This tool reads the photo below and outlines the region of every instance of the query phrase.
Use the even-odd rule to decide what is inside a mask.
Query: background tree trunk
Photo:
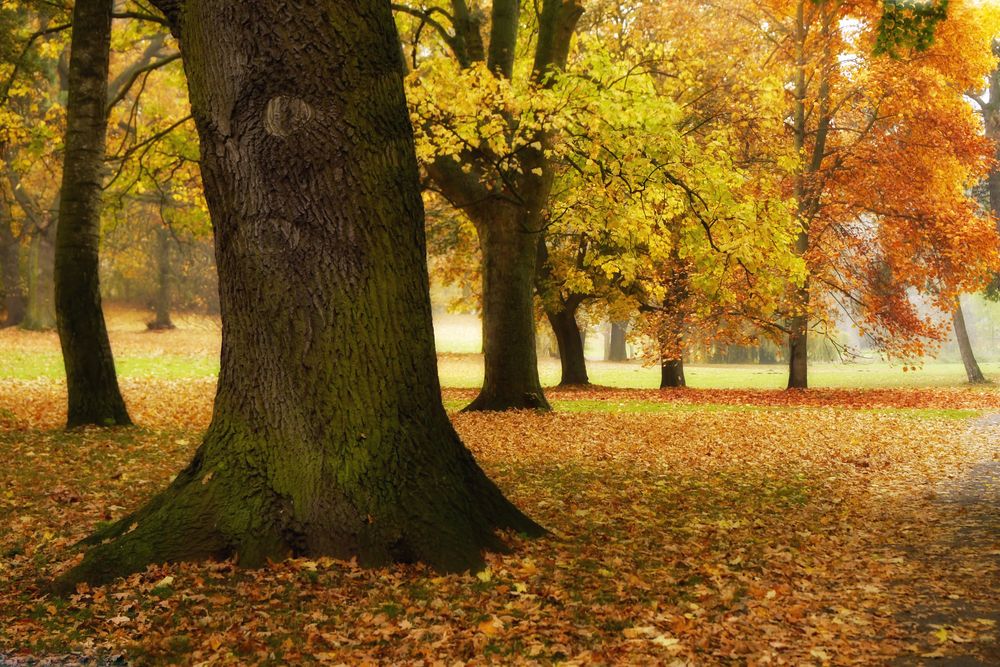
[[[975,357],[968,333],[960,299],[956,299],[956,308],[953,312],[953,325],[956,338],[969,384],[980,384],[988,382],[981,370]]]
[[[9,206],[0,201],[1,212],[4,218],[0,223],[0,278],[4,291],[4,307],[5,315],[4,320],[0,323],[0,327],[18,326],[23,320],[26,313],[26,295],[20,267],[21,249],[20,239],[14,235],[11,223]]]
[[[686,383],[684,371],[683,359],[661,359],[661,389],[670,388],[679,388],[686,387]]]
[[[493,220],[477,225],[483,260],[483,336],[485,375],[481,393],[464,411],[497,411],[513,409],[550,409],[538,377],[534,308],[536,260],[539,235],[526,225],[517,208],[497,203]]]
[[[67,376],[68,396],[68,426],[93,425],[127,425],[131,423],[120,392],[102,308],[99,284],[99,249],[103,162],[107,126],[105,110],[110,48],[112,0],[77,0],[74,7],[68,91],[66,145],[56,238],[55,293],[57,323]]]
[[[789,334],[788,338],[789,364],[788,389],[808,389],[808,321],[806,316],[795,316],[789,319]]]
[[[440,570],[458,571],[482,565],[482,548],[503,549],[496,529],[512,529],[536,535],[543,531],[508,502],[459,440],[441,403],[432,326],[420,187],[400,70],[398,40],[388,2],[319,0],[298,5],[295,13],[281,0],[234,3],[224,0],[190,0],[182,4],[158,0],[179,35],[201,147],[203,180],[215,231],[223,324],[221,372],[212,423],[192,462],[165,491],[144,508],[92,537],[96,545],[61,584],[64,588],[79,580],[104,581],[152,563],[238,555],[239,564],[252,566],[293,555],[357,557],[362,565],[423,561]]]
[[[156,232],[156,243],[155,254],[157,265],[157,292],[155,300],[155,319],[147,324],[149,330],[166,330],[175,328],[170,316],[172,300],[171,269],[171,250],[172,236],[169,229],[165,225],[161,225]]]
[[[55,237],[56,231],[55,225],[50,224],[43,229],[37,231],[32,235],[29,245],[28,258],[27,308],[25,317],[21,324],[22,329],[36,331],[47,331],[56,328],[56,316],[54,294]]]
[[[627,339],[627,323],[623,322],[611,322],[609,353],[608,351],[607,360],[615,362],[623,362],[628,360]]]
[[[551,308],[546,308],[546,315],[551,325],[558,344],[561,367],[561,375],[560,386],[573,386],[588,385],[589,381],[584,350],[584,340],[576,319],[577,306],[574,302],[563,303],[561,310],[555,311]]]

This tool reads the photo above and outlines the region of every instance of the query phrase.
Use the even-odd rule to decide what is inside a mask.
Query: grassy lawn
[[[143,324],[144,314],[136,311],[111,309],[108,319],[119,375],[124,378],[155,378],[166,379],[201,378],[217,375],[220,329],[217,321],[199,316],[178,317],[179,330],[159,333],[147,333]],[[929,361],[918,371],[903,372],[900,366],[877,361],[851,364],[831,363],[812,363],[810,370],[810,384],[816,388],[877,388],[958,387],[966,383],[962,364]],[[446,388],[479,388],[482,383],[481,333],[476,318],[466,315],[437,315],[435,321],[441,383]],[[62,379],[64,375],[58,340],[53,332],[39,333],[5,330],[0,333],[0,379]],[[686,371],[689,387],[709,389],[783,389],[787,379],[784,365],[702,365],[688,364]],[[610,387],[646,389],[659,387],[659,368],[638,362],[616,363],[592,360],[600,355],[599,337],[592,336],[588,346],[588,368],[592,383]],[[552,386],[558,384],[560,372],[559,360],[542,356],[538,362],[543,385]],[[1000,362],[981,363],[986,376],[1000,378]]]

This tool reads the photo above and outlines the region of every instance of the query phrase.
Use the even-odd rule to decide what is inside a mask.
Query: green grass
[[[560,400],[549,401],[554,411],[564,413],[614,413],[655,414],[699,412],[776,411],[792,411],[816,409],[825,409],[821,406],[780,406],[710,403],[680,403],[667,401],[645,400],[626,400],[622,401],[610,400],[578,399]],[[879,407],[859,410],[864,412],[918,419],[943,419],[964,420],[976,418],[982,415],[982,411],[970,409],[908,408]],[[459,411],[467,405],[469,401],[460,399],[446,399],[444,403],[446,410],[454,412]],[[854,409],[837,406],[829,409],[850,410]]]
[[[112,340],[116,350],[118,374],[124,378],[155,377],[169,379],[201,378],[218,374],[218,327],[183,325],[178,331],[146,336],[141,318],[131,317],[119,314]],[[918,371],[903,372],[900,366],[877,361],[852,364],[814,363],[810,365],[810,387],[819,388],[959,387],[966,383],[962,363],[929,361]],[[475,315],[435,314],[435,335],[440,356],[439,369],[442,386],[454,388],[477,388],[482,385],[481,326]],[[12,339],[7,345],[0,335],[0,379],[63,379],[64,373],[55,332],[28,335],[23,341],[4,331]],[[783,364],[770,365],[688,365],[686,372],[689,386],[696,388],[740,389],[783,389],[786,383],[787,371]],[[660,369],[637,362],[622,363],[588,361],[591,382],[599,385],[624,388],[658,388]],[[560,372],[559,360],[541,354],[538,368],[544,386],[558,384]],[[592,335],[587,338],[587,355],[593,360],[603,355],[603,336]],[[981,364],[986,375],[1000,380],[1000,361]]]
[[[171,379],[198,378],[217,375],[219,370],[219,359],[202,356],[163,354],[154,356],[116,356],[116,368],[120,378],[152,377]],[[36,352],[32,353],[12,353],[6,352],[0,358],[0,379],[18,379],[22,380],[45,379],[61,379],[65,377],[62,357],[58,354]]]
[[[958,387],[967,384],[962,363],[928,362],[922,369],[903,373],[900,367],[881,362],[866,364],[812,363],[810,367],[810,386],[816,388],[853,388]],[[783,365],[688,365],[685,370],[688,385],[695,388],[730,389],[783,389],[787,381],[787,368]],[[643,366],[640,362],[620,363],[588,361],[590,382],[603,386],[646,389],[659,387],[659,368]],[[438,363],[442,386],[458,388],[479,388],[483,379],[482,359],[479,355],[443,356]],[[558,384],[560,373],[559,361],[554,359],[541,359],[538,365],[543,385],[550,386]],[[1000,380],[1000,363],[981,363],[985,375]]]

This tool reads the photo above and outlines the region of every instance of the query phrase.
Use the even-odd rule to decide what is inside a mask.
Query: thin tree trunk
[[[683,363],[683,356],[685,345],[685,318],[680,306],[682,299],[680,290],[675,291],[674,312],[666,313],[661,323],[660,337],[661,381],[660,388],[678,388],[686,386]]]
[[[215,231],[223,325],[221,370],[212,423],[191,463],[166,490],[141,510],[95,535],[83,563],[60,582],[64,589],[77,580],[105,581],[157,562],[237,556],[240,565],[255,566],[291,555],[353,557],[365,565],[421,561],[446,572],[481,566],[483,549],[504,549],[496,529],[512,529],[535,535],[543,531],[506,500],[459,440],[442,405],[433,336],[420,186],[400,71],[398,40],[388,2],[320,0],[299,4],[293,14],[282,0],[235,3],[219,0],[189,0],[181,4],[159,0],[179,35],[201,147],[203,180]]]
[[[162,226],[157,229],[156,236],[157,290],[155,301],[155,319],[147,324],[149,330],[166,330],[175,328],[170,316],[172,299],[171,270],[171,246],[172,236],[168,228]]]
[[[627,323],[623,322],[611,322],[610,345],[607,360],[614,362],[623,362],[628,360],[627,339]]]
[[[33,235],[29,244],[28,266],[27,308],[25,317],[21,324],[22,329],[37,331],[48,331],[56,328],[56,317],[54,297],[55,227],[51,224],[44,229],[38,231]]]
[[[787,389],[804,389],[808,387],[808,322],[809,288],[807,282],[793,291],[792,315],[789,319],[788,354],[789,372]],[[796,152],[800,154],[804,151],[807,132],[806,98],[807,94],[806,59],[805,53],[807,32],[805,21],[805,0],[797,0],[794,37],[796,54],[794,89],[795,98],[794,111],[794,143]],[[804,257],[809,248],[808,196],[804,174],[801,169],[795,179],[795,196],[798,203],[798,215],[801,227],[795,243],[795,253]],[[814,159],[812,166],[818,167]]]
[[[686,387],[683,359],[679,358],[677,359],[661,359],[661,379],[660,388],[681,388]]]
[[[10,225],[9,210],[4,203],[0,203],[4,210],[4,220],[0,222],[0,279],[3,285],[4,293],[4,305],[5,317],[0,327],[18,326],[25,318],[27,302],[24,285],[21,274],[20,266],[21,248],[20,239],[14,235]]]
[[[980,384],[988,382],[981,370],[975,357],[969,336],[960,299],[956,299],[956,306],[953,312],[953,322],[956,339],[960,350],[963,363],[970,384]]]
[[[477,225],[483,260],[483,336],[485,375],[481,393],[464,411],[499,411],[513,409],[550,409],[538,377],[534,308],[535,279],[538,233],[530,231],[515,208],[498,206],[499,214],[485,224]]]
[[[561,365],[561,375],[560,386],[571,386],[588,385],[589,381],[584,350],[584,340],[576,319],[577,306],[575,302],[564,303],[561,310],[555,311],[550,308],[546,308],[546,314],[557,340]]]
[[[808,333],[809,323],[806,315],[797,315],[789,319],[788,349],[789,353],[789,372],[787,389],[808,389]]]
[[[58,226],[56,235],[55,292],[57,323],[67,376],[68,396],[68,427],[84,425],[127,425],[131,423],[120,392],[102,308],[99,284],[99,249],[102,173],[107,125],[105,113],[110,47],[112,0],[77,0],[74,7],[68,90],[66,142]]]

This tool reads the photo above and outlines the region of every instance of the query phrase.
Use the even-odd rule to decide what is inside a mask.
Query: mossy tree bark
[[[93,425],[127,425],[131,423],[120,392],[102,308],[99,284],[99,246],[103,164],[107,126],[105,111],[110,52],[112,0],[78,0],[74,7],[68,89],[66,141],[55,253],[55,298],[57,323],[67,377],[68,395],[68,426]]]
[[[236,556],[240,565],[253,566],[292,555],[355,557],[364,565],[420,561],[447,572],[480,566],[483,549],[503,549],[498,528],[538,535],[543,531],[503,497],[458,438],[441,403],[432,327],[420,185],[402,82],[398,38],[387,0],[316,0],[291,13],[283,0],[234,3],[224,0],[159,1],[180,41],[201,148],[203,180],[215,232],[223,324],[222,362],[213,420],[193,460],[168,488],[139,511],[96,535],[83,562],[60,581],[64,589],[78,581],[102,582],[158,562]]]
[[[963,311],[960,300],[956,300],[955,309],[953,313],[953,321],[954,331],[969,384],[982,384],[987,382],[976,360],[969,336]]]

